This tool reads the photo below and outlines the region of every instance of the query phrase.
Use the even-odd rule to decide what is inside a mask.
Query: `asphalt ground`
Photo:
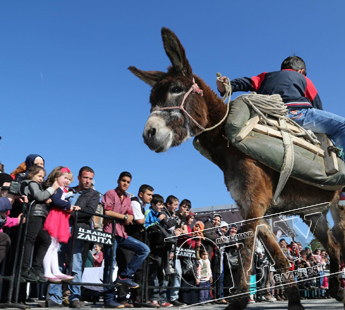
[[[335,309],[340,310],[344,310],[344,305],[338,302],[334,299],[309,299],[301,301],[306,310],[312,309],[323,310]],[[264,309],[279,310],[288,309],[288,305],[287,301],[276,301],[274,302],[261,302],[253,304],[248,305],[247,308],[248,309],[266,310]],[[208,304],[203,305],[191,305],[184,307],[180,308],[176,307],[172,307],[169,309],[189,309],[218,310],[222,310],[227,307],[223,305]],[[105,309],[102,302],[98,302],[95,304],[91,303],[87,303],[80,309],[90,309],[94,310],[99,309]],[[47,308],[43,308],[34,302],[28,304],[32,310],[36,310],[49,309]],[[71,308],[65,307],[61,308],[53,308],[56,309],[64,310],[68,310]],[[139,308],[145,310],[151,310],[154,308]],[[6,307],[6,309],[12,309],[12,307]],[[121,308],[124,309],[130,309],[128,308]],[[135,307],[131,309],[136,309]],[[237,310],[236,308],[232,310]]]

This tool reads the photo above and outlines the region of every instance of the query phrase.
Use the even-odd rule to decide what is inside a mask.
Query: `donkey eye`
[[[171,89],[171,93],[181,93],[183,91],[182,87],[178,86],[173,86]]]

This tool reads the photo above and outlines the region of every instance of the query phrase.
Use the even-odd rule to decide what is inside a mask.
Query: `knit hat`
[[[219,214],[217,213],[213,215],[212,219],[214,219],[216,217],[220,217],[221,220],[222,218],[223,217]]]
[[[197,221],[194,226],[193,231],[195,231],[196,224],[197,225],[199,225],[201,231],[205,230],[204,229],[204,223],[201,221]]]
[[[310,246],[307,246],[306,245],[305,250],[309,249],[311,252],[312,250]]]
[[[0,173],[0,187],[2,187],[4,183],[8,182],[12,182],[13,180],[13,179],[9,174],[5,173]]]
[[[190,212],[188,216],[186,217],[188,221],[192,216],[194,218],[195,217],[195,213]]]
[[[221,221],[220,226],[218,227],[222,227],[226,226],[227,228],[228,224],[228,223],[224,221]]]

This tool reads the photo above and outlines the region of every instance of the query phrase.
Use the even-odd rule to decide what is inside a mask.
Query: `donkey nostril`
[[[152,128],[148,131],[148,135],[151,139],[154,135],[155,137],[156,131],[156,129],[155,128]]]

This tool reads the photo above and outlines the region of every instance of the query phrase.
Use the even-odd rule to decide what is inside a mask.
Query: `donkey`
[[[239,207],[243,216],[246,221],[245,230],[255,232],[258,227],[258,236],[263,242],[275,261],[275,268],[285,272],[289,271],[289,265],[279,246],[267,227],[262,225],[262,217],[268,212],[294,210],[294,214],[300,215],[305,222],[311,221],[311,229],[316,237],[323,245],[330,256],[331,260],[330,268],[332,273],[339,272],[340,254],[345,254],[343,226],[345,213],[338,208],[339,191],[325,191],[290,178],[275,205],[273,201],[273,194],[278,182],[279,174],[268,167],[242,153],[224,138],[224,117],[227,111],[223,101],[205,83],[201,78],[194,74],[185,53],[184,49],[176,35],[170,30],[163,27],[161,32],[165,51],[173,66],[168,68],[168,72],[154,71],[144,71],[132,66],[128,67],[132,73],[152,87],[150,98],[151,106],[151,112],[144,129],[143,136],[145,144],[152,150],[158,153],[167,151],[171,147],[177,146],[193,136],[197,136],[194,141],[205,150],[212,161],[223,171],[226,187]],[[243,247],[240,254],[241,263],[239,272],[240,276],[237,286],[237,292],[247,292],[230,299],[230,305],[225,309],[245,309],[248,302],[248,291],[249,275],[245,271],[250,270],[252,252],[254,245],[254,237],[243,240]],[[293,279],[289,279],[285,291],[289,301],[288,310],[299,310],[305,308],[301,305],[298,287]],[[337,277],[331,277],[330,282],[330,294],[339,301],[345,301],[344,292]],[[320,213],[303,218],[309,212],[306,207],[330,201],[328,205],[321,208]],[[335,222],[335,232],[338,242],[328,227],[326,215],[330,206]],[[216,126],[211,131],[204,130]]]

